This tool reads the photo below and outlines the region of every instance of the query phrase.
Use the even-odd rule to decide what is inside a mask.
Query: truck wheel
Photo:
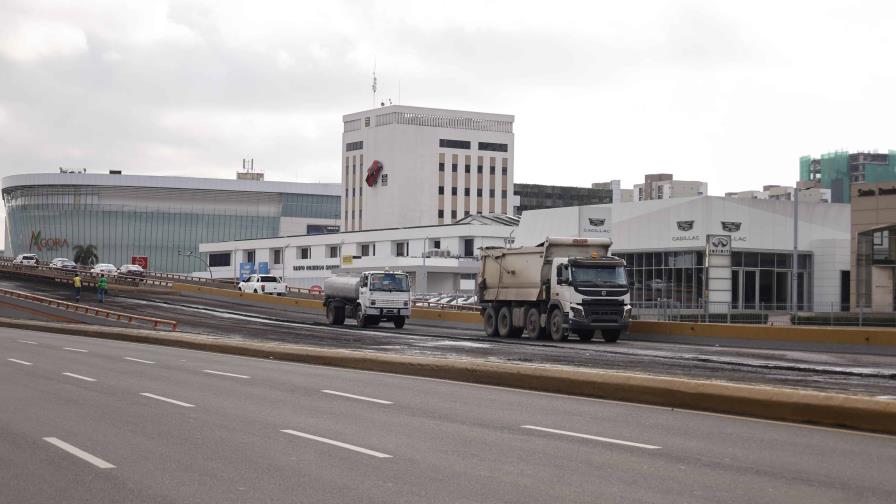
[[[334,325],[343,325],[345,321],[345,306],[335,306],[336,316],[336,320]]]
[[[493,306],[489,306],[485,311],[483,318],[484,330],[487,337],[498,337],[497,324],[497,315]]]
[[[331,325],[336,325],[336,319],[337,321],[335,303],[328,303],[326,306],[326,316],[327,322]]]
[[[512,329],[513,331],[511,310],[509,305],[505,305],[500,308],[497,317],[497,325],[498,335],[503,338],[511,337]]]
[[[395,328],[400,329],[404,327],[405,326],[406,318],[405,316],[399,316],[395,318],[394,317],[393,321]]]
[[[617,342],[620,336],[621,331],[617,329],[618,330],[602,330],[601,333],[602,337],[605,341],[610,343]]]
[[[540,326],[540,313],[539,309],[535,307],[530,307],[526,313],[526,332],[530,338],[540,340],[545,338],[546,334],[545,328]]]
[[[368,326],[370,319],[364,313],[363,309],[360,304],[355,307],[355,317],[358,328],[364,328]]]
[[[594,338],[595,332],[594,330],[579,330],[575,333],[581,341],[590,341]]]
[[[564,341],[569,337],[563,327],[563,312],[559,309],[555,309],[550,313],[549,320],[549,329],[552,340],[557,341]]]
[[[255,290],[254,288],[253,293],[258,294],[259,292],[256,288]]]

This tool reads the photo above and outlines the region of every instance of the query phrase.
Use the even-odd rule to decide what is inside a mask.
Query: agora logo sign
[[[29,245],[29,251],[35,249],[39,252],[45,250],[56,250],[63,247],[68,247],[70,242],[65,238],[43,238],[41,232],[42,231],[32,231],[30,244]]]

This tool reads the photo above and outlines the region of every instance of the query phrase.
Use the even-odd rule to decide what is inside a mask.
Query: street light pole
[[[796,324],[798,312],[798,226],[799,222],[798,217],[799,194],[800,188],[795,186],[793,193],[793,243],[791,281],[791,294],[793,321]]]
[[[192,251],[185,251],[179,250],[177,255],[182,256],[193,257],[201,261],[206,267],[209,275],[209,279],[212,280],[213,276],[209,263],[199,255],[196,254]]]

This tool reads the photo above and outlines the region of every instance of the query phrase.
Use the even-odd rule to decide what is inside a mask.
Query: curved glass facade
[[[280,234],[280,217],[303,217],[313,219],[331,219],[339,214],[339,196],[219,190],[75,185],[32,185],[3,188],[3,198],[6,209],[6,248],[8,256],[32,251],[46,262],[56,257],[73,257],[76,245],[92,245],[97,249],[98,261],[118,265],[130,263],[132,256],[147,256],[150,270],[169,272],[189,272],[206,268],[197,258],[177,254],[182,250],[197,251],[199,243],[270,237]]]

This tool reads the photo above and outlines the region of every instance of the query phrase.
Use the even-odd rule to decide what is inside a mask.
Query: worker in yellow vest
[[[82,288],[81,278],[79,273],[76,273],[73,279],[74,293],[76,302],[80,302],[81,286]]]

